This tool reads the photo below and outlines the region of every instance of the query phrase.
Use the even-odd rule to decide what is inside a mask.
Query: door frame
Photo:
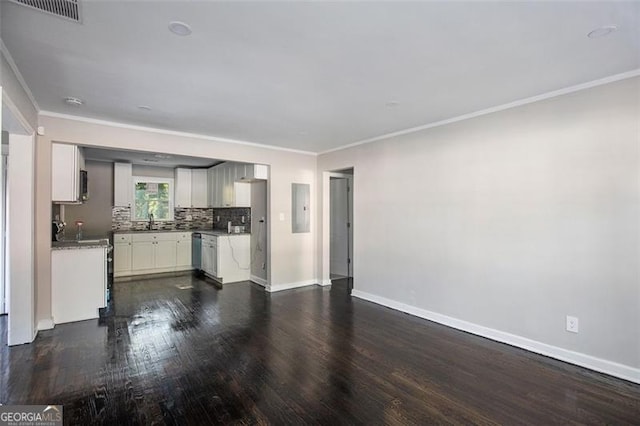
[[[331,217],[330,204],[331,200],[330,193],[330,179],[333,177],[348,179],[353,202],[351,206],[351,217],[355,219],[356,215],[354,186],[355,174],[355,167],[351,166],[340,168],[340,170],[350,169],[354,171],[353,175],[338,172],[324,171],[322,175],[322,233],[321,237],[322,245],[322,255],[321,276],[319,282],[320,285],[325,286],[331,285],[330,272],[330,248],[331,244],[330,231],[330,221]],[[352,220],[351,227],[352,231],[351,233],[352,237],[351,252],[352,253],[350,266],[352,287],[355,286],[355,274],[354,265],[356,233],[356,229]]]

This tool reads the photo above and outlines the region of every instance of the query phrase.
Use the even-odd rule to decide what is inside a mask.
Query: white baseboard
[[[38,331],[43,330],[53,329],[55,325],[53,318],[46,318],[48,319],[43,319],[38,321],[37,328]]]
[[[275,285],[269,285],[265,287],[266,291],[271,292],[276,292],[291,289],[308,286],[313,285],[317,285],[317,280],[309,280],[305,281]]]
[[[554,346],[523,337],[433,312],[400,302],[354,289],[352,292],[352,296],[394,309],[441,324],[496,341],[518,347],[533,352],[620,378],[640,384],[640,369]]]
[[[324,280],[318,280],[318,285],[323,286],[330,286],[332,283],[330,279],[326,279]]]
[[[262,278],[258,277],[254,275],[251,275],[249,280],[264,287],[267,287],[268,284],[266,280]]]

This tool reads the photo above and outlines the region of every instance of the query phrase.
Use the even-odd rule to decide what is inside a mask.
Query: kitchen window
[[[134,177],[134,203],[132,217],[132,221],[148,221],[150,217],[152,213],[154,221],[168,221],[173,220],[174,203],[173,190],[174,180],[170,178]]]

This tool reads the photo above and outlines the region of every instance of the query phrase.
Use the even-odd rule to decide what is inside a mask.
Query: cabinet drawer
[[[192,233],[190,232],[183,232],[179,233],[174,233],[175,235],[175,239],[179,241],[183,241],[190,240],[191,238]]]
[[[144,242],[165,241],[176,241],[176,236],[171,232],[157,233],[146,233],[132,234],[132,242]]]
[[[132,241],[132,237],[131,234],[114,234],[114,243],[127,243]]]

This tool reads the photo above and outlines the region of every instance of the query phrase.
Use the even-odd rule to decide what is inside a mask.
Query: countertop
[[[210,235],[217,236],[229,236],[246,235],[250,235],[250,232],[234,233],[229,233],[225,231],[220,230],[208,229],[175,229],[171,230],[117,230],[112,232],[115,234],[132,234],[155,233],[162,233],[185,232],[193,232]]]
[[[109,240],[105,238],[101,239],[86,239],[78,241],[79,240],[72,240],[56,241],[52,242],[52,250],[60,250],[79,249],[102,248],[108,248],[109,244]]]

